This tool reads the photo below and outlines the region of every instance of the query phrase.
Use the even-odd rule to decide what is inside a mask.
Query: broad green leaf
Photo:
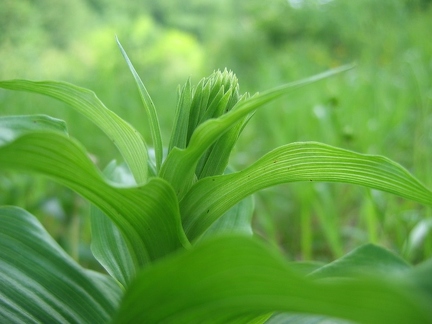
[[[23,134],[33,131],[57,131],[62,133],[67,134],[67,130],[65,122],[59,119],[53,118],[49,116],[45,115],[22,115],[18,116],[4,116],[0,117],[0,145],[4,144],[11,141],[16,138]]]
[[[326,265],[324,262],[316,261],[294,261],[289,263],[290,268],[294,271],[300,274],[305,276],[308,275],[314,271]]]
[[[118,306],[122,293],[116,282],[110,277],[83,269],[62,250],[43,228],[36,218],[25,211],[16,207],[0,207],[0,323],[105,323],[109,321]]]
[[[293,90],[352,68],[353,65],[341,67],[303,80],[287,84],[251,97],[245,100],[241,100],[228,112],[218,118],[210,119],[200,125],[194,130],[187,148],[183,149],[174,147],[171,151],[161,168],[160,175],[171,183],[181,199],[189,188],[196,166],[202,156],[205,152],[213,143],[230,129],[239,123],[258,108],[271,101]]]
[[[180,207],[184,228],[189,239],[193,240],[200,236],[208,227],[226,211],[242,199],[255,192],[268,187],[283,183],[299,181],[318,181],[350,183],[369,187],[389,192],[427,205],[432,205],[432,192],[425,187],[407,171],[398,164],[384,157],[361,154],[315,142],[301,142],[282,146],[270,152],[249,167],[239,172],[226,175],[209,177],[196,182],[180,203]]]
[[[252,238],[227,236],[204,241],[188,250],[167,258],[144,269],[137,277],[126,292],[118,313],[114,319],[114,323],[215,323],[248,323],[252,318],[266,315],[275,311],[316,314],[346,319],[363,323],[430,323],[432,319],[430,307],[415,290],[404,290],[401,283],[385,276],[379,277],[334,280],[327,282],[318,282],[299,276],[291,271],[283,257],[257,240]]]
[[[67,186],[80,194],[94,204],[114,222],[128,241],[128,247],[134,259],[135,266],[141,266],[152,260],[157,259],[180,248],[188,243],[181,226],[177,200],[172,188],[167,182],[159,178],[152,178],[146,185],[135,188],[121,188],[105,180],[86,155],[84,150],[78,142],[59,134],[44,132],[24,135],[7,145],[0,147],[0,169],[12,169],[27,172],[36,172],[47,176]]]
[[[113,221],[95,206],[91,205],[91,232],[92,234],[91,249],[94,256],[110,275],[117,279],[125,288],[135,276],[138,270],[135,266],[133,259],[128,248],[127,242]],[[117,183],[129,185],[134,181],[130,174],[124,165],[117,166],[117,162],[113,161],[108,165],[104,171],[104,175],[109,179]]]
[[[254,201],[253,196],[248,196],[230,209],[220,218],[213,223],[211,227],[207,230],[203,236],[203,238],[206,238],[222,234],[238,234],[253,235],[252,224],[252,220],[254,209]]]
[[[349,277],[357,275],[363,275],[378,274],[387,275],[401,273],[408,271],[411,267],[403,259],[383,248],[372,244],[367,244],[358,248],[341,258],[314,271],[310,275],[310,277],[315,279],[320,278],[343,277]]]
[[[104,104],[98,99],[94,92],[68,83],[49,81],[36,82],[24,80],[11,80],[9,81],[0,81],[0,87],[5,89],[32,92],[52,97],[66,103],[85,116],[105,132],[117,147],[131,170],[138,184],[142,184],[147,181],[148,167],[148,152],[144,141],[139,132],[113,112],[106,108]]]
[[[150,96],[141,79],[133,66],[133,65],[119,41],[116,36],[116,41],[127,64],[133,76],[139,91],[139,92],[144,108],[149,119],[149,123],[150,129],[152,135],[154,150],[155,148],[156,171],[158,171],[161,165],[163,156],[163,147],[161,134],[159,122],[155,106]]]

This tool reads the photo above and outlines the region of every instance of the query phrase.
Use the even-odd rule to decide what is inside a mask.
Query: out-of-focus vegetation
[[[0,14],[0,78],[59,79],[93,89],[108,106],[144,134],[149,134],[133,81],[114,40],[115,34],[119,37],[158,107],[166,144],[175,112],[176,87],[190,77],[195,81],[217,69],[229,68],[237,74],[243,91],[253,92],[266,89],[346,63],[357,61],[357,68],[349,73],[303,89],[257,113],[241,138],[235,155],[240,159],[230,162],[238,170],[276,146],[295,141],[314,140],[360,152],[386,155],[409,169],[428,186],[432,188],[432,132],[432,43],[429,38],[432,27],[432,0],[342,0],[264,1],[192,0],[180,2],[165,0],[156,1],[60,0],[2,0]],[[432,254],[432,217],[430,209],[386,194],[348,185],[305,183],[275,187],[257,195],[255,225],[259,233],[282,248],[290,259],[333,259],[363,242],[379,243],[400,252],[409,260],[417,262]],[[0,204],[20,205],[41,218],[49,231],[77,258],[85,264],[87,249],[79,250],[79,242],[89,242],[88,220],[79,217],[88,207],[74,194],[43,179],[10,174],[0,177]],[[66,120],[71,133],[87,146],[102,168],[114,156],[115,149],[99,130],[81,117],[62,108],[60,103],[34,95],[0,91],[0,114],[46,113]]]

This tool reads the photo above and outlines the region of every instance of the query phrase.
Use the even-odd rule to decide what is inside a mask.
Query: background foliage
[[[117,47],[114,37],[119,37],[158,107],[165,144],[168,139],[175,111],[176,87],[190,77],[195,81],[217,69],[226,67],[237,73],[242,92],[263,90],[356,60],[357,68],[347,74],[306,88],[258,112],[242,136],[236,150],[238,159],[230,161],[235,169],[245,166],[276,146],[295,141],[313,140],[365,153],[382,154],[402,164],[427,185],[432,188],[431,158],[432,94],[432,44],[429,40],[432,27],[432,6],[430,0],[292,1],[276,0],[266,1],[190,0],[186,2],[141,0],[133,2],[98,0],[54,1],[2,0],[0,14],[0,79],[24,78],[65,80],[94,90],[109,107],[144,134],[149,135],[132,78]],[[314,259],[331,260],[365,241],[378,243],[397,251],[410,261],[418,262],[432,255],[431,209],[389,195],[348,185],[299,183],[269,189],[256,196],[255,229],[262,235],[285,251],[289,259]],[[89,207],[72,192],[42,179],[11,173],[0,178],[0,204],[20,205],[38,216],[49,231],[71,255],[87,266],[94,266],[88,248],[90,232],[87,218],[81,217]],[[0,91],[0,114],[46,113],[66,120],[71,134],[85,144],[103,168],[116,150],[100,131],[80,116],[61,108],[61,103],[29,94]]]

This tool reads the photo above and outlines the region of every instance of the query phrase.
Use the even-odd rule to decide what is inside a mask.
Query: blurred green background
[[[357,62],[357,69],[302,89],[258,111],[242,135],[230,163],[240,170],[276,146],[295,141],[318,141],[364,153],[384,155],[402,164],[432,189],[432,37],[432,0],[270,0],[266,1],[250,0],[127,1],[113,0],[0,0],[0,79],[63,80],[92,89],[107,106],[132,124],[150,140],[139,98],[132,78],[114,40],[117,34],[147,87],[158,109],[165,142],[169,137],[177,99],[177,87],[190,77],[193,83],[217,69],[229,68],[237,74],[242,92],[261,91],[347,63]],[[399,253],[412,262],[418,262],[432,255],[432,221],[430,208],[387,194],[351,185],[298,183],[271,188],[257,194],[254,224],[257,233],[280,248],[290,260],[331,260],[365,242],[379,243]],[[39,177],[3,171],[0,175],[0,204],[20,205],[38,216],[50,232],[68,252],[86,266],[97,267],[89,251],[88,204],[69,190]],[[44,113],[66,120],[71,135],[79,139],[102,167],[119,155],[104,135],[85,119],[54,100],[35,95],[1,90],[0,95],[0,115]]]

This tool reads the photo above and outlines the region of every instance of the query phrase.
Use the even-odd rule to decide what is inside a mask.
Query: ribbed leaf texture
[[[146,145],[141,135],[132,126],[106,107],[97,97],[94,92],[68,83],[62,82],[48,81],[36,82],[25,80],[11,80],[9,81],[0,81],[0,88],[37,93],[57,99],[69,105],[77,111],[82,114],[104,131],[117,147],[134,175],[136,182],[142,184],[147,181],[148,167],[148,155]]]
[[[187,235],[192,241],[198,237],[217,219],[226,211],[245,197],[259,190],[279,184],[297,181],[321,181],[351,183],[365,186],[393,193],[428,205],[432,205],[432,192],[425,187],[406,170],[398,164],[384,157],[371,155],[365,155],[315,142],[305,142],[288,144],[271,151],[245,170],[230,174],[205,178],[195,183],[180,203],[183,225]]]
[[[108,181],[94,165],[78,142],[61,134],[53,132],[38,132],[24,135],[9,143],[0,147],[0,169],[10,169],[29,172],[36,172],[47,176],[72,189],[93,203],[113,221],[128,241],[128,246],[134,261],[135,266],[139,267],[178,249],[188,244],[181,225],[177,199],[172,187],[165,181],[159,178],[153,178],[145,186],[129,188],[120,187]]]
[[[0,207],[0,323],[105,323],[109,321],[117,309],[122,293],[115,281],[110,277],[83,269],[65,253],[43,228],[36,218],[20,208],[14,207]]]

